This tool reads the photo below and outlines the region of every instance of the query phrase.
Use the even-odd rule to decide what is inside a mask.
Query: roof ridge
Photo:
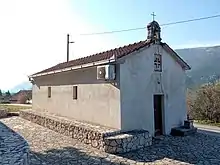
[[[63,62],[58,64],[58,65],[61,64],[71,62],[77,60],[84,59],[88,57],[90,57],[101,54],[113,51],[113,50],[117,50],[118,49],[123,48],[136,44],[147,41],[148,40],[140,40],[142,41],[134,42],[134,43],[121,46],[114,48],[99,52],[100,53],[95,53],[87,56],[81,57],[71,60],[67,62]]]
[[[53,71],[58,69],[62,69],[73,66],[85,64],[90,62],[89,61],[93,62],[103,60],[109,59],[111,56],[115,54],[117,58],[118,56],[119,58],[134,51],[138,49],[138,47],[142,47],[144,45],[138,45],[144,42],[147,40],[140,40],[142,41],[131,43],[133,44],[129,44],[110,49],[97,53],[95,53],[91,55],[86,56],[77,58],[69,61],[59,63],[49,68],[43,70],[32,75],[40,74],[41,73]],[[138,46],[134,49],[133,45]],[[108,54],[111,53],[113,54]]]
[[[85,64],[92,63],[105,60],[106,61],[108,60],[114,55],[117,59],[120,58],[145,47],[146,46],[150,46],[152,42],[151,40],[145,39],[147,40],[142,40],[134,43],[116,47],[116,48],[109,49],[98,53],[95,53],[91,55],[78,58],[71,60],[67,62],[63,62],[46,69],[45,69],[30,76],[30,77],[33,76],[33,77],[37,76],[41,76],[42,74],[50,72],[51,73],[55,73],[54,71],[76,66],[81,66]],[[171,52],[176,57],[181,64],[182,66],[186,66],[188,68],[190,67],[178,56],[176,52],[175,52],[169,47],[168,46],[169,52]],[[160,43],[163,47],[165,43],[162,42]]]

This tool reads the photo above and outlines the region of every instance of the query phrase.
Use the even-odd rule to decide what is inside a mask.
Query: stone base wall
[[[58,117],[50,116],[49,114],[45,115],[45,113],[41,113],[30,110],[22,110],[19,115],[23,118],[43,126],[64,135],[69,136],[80,141],[81,142],[91,146],[91,147],[110,153],[122,153],[131,151],[139,149],[152,144],[152,137],[150,136],[148,131],[136,131],[124,132],[117,130],[113,130],[101,127],[97,130],[97,126],[91,126],[91,124],[87,124],[83,123],[75,122],[72,120],[68,120],[62,119]]]
[[[8,114],[7,110],[1,109],[0,110],[0,118],[4,118],[7,117],[7,112]]]
[[[33,122],[40,125],[59,133],[63,135],[69,136],[80,141],[93,147],[99,149],[103,150],[103,138],[104,134],[92,130],[87,128],[78,126],[73,123],[69,122],[71,121],[60,120],[52,117],[46,116],[41,115],[37,113],[34,113],[34,111],[27,111],[23,110],[22,112],[21,110],[19,116],[25,119]]]

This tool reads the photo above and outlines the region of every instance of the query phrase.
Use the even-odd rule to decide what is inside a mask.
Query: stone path
[[[194,125],[197,127],[199,132],[211,135],[220,136],[220,127],[207,125],[199,124],[195,123]]]
[[[220,127],[208,125],[198,124],[199,123],[194,123],[194,126],[200,129],[212,130],[212,131],[220,133]]]
[[[12,117],[10,118],[1,119],[0,122],[2,122],[12,129],[14,130],[24,137],[28,142],[30,146],[31,150],[30,157],[32,165],[81,165],[86,164],[90,165],[101,164],[106,165],[110,164],[114,165],[127,164],[161,164],[165,165],[167,164],[171,165],[194,164],[214,165],[220,164],[220,137],[197,133],[195,136],[185,137],[164,137],[164,139],[160,141],[155,141],[155,144],[151,146],[141,150],[121,155],[113,155],[101,152],[81,143],[74,140],[68,137],[63,136],[57,133],[38,125],[25,120],[18,117]]]

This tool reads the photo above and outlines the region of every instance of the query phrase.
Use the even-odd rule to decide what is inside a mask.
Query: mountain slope
[[[174,50],[193,68],[189,71],[187,71],[188,78],[187,79],[187,86],[190,87],[194,87],[209,82],[210,80],[217,79],[220,77],[220,63],[219,65],[220,59],[220,46],[215,46],[213,47],[206,47],[192,48],[180,49]]]

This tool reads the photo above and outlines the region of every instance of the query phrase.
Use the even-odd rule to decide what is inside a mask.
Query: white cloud
[[[189,41],[185,44],[181,45],[173,45],[173,48],[176,49],[191,48],[206,47],[219,46],[220,44],[220,42],[216,42],[204,43],[196,41]]]
[[[0,55],[1,59],[0,72],[1,77],[0,84],[0,89],[8,89],[19,83],[27,80],[27,75],[28,75],[46,68],[57,63],[66,61],[66,34],[71,33],[71,40],[74,40],[76,43],[70,46],[70,59],[84,56],[107,49],[114,47],[114,42],[111,42],[112,38],[105,36],[80,37],[78,34],[101,30],[90,22],[85,22],[85,20],[80,17],[80,13],[75,13],[69,0],[4,0],[0,0],[0,19],[1,23],[0,32]]]

